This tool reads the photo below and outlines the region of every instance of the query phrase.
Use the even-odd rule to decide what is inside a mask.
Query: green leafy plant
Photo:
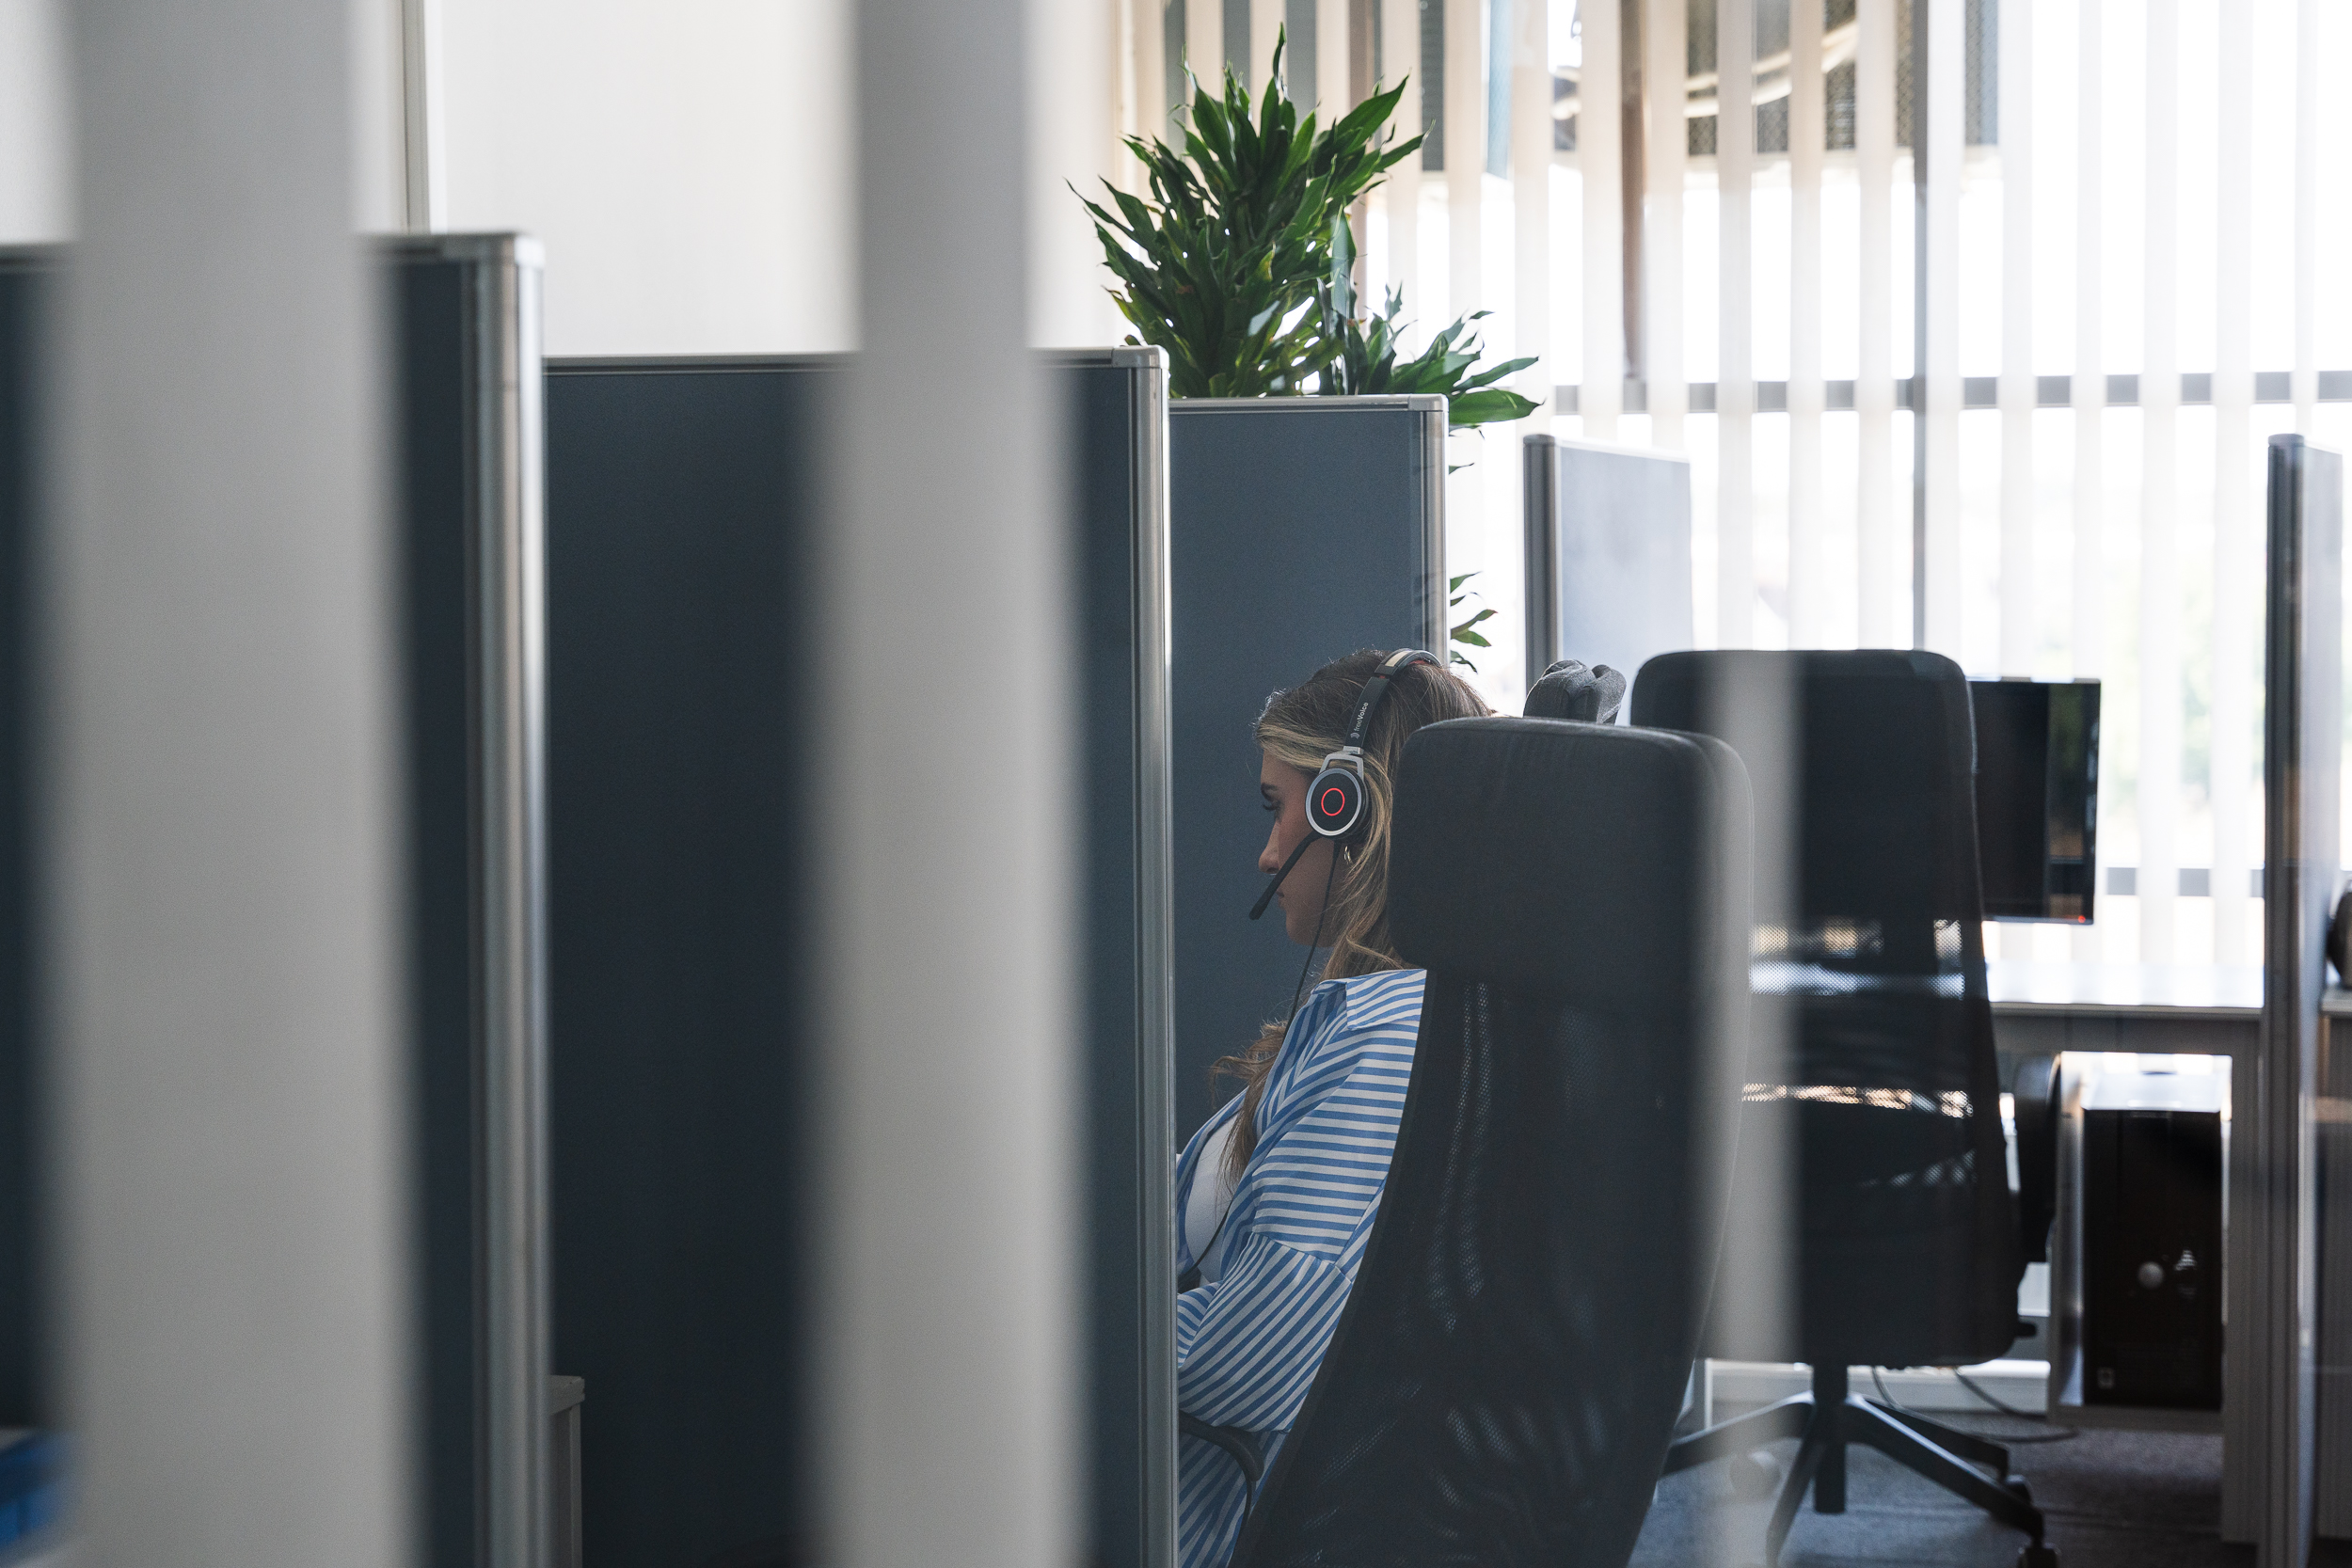
[[[1450,628],[1448,641],[1481,648],[1492,646],[1487,639],[1473,628],[1497,613],[1492,608],[1484,608]],[[1459,610],[1476,592],[1465,589],[1465,584],[1479,573],[1473,572],[1454,576],[1449,579],[1449,610]],[[1478,667],[1457,648],[1449,648],[1450,659],[1475,672]]]
[[[1489,313],[1481,311],[1460,318],[1435,335],[1421,355],[1399,362],[1403,303],[1401,291],[1391,290],[1381,309],[1360,320],[1356,317],[1352,275],[1353,246],[1343,238],[1334,248],[1332,271],[1325,292],[1327,337],[1338,352],[1320,377],[1325,388],[1344,395],[1438,392],[1449,397],[1449,422],[1456,428],[1522,419],[1539,406],[1533,400],[1494,384],[1536,363],[1533,356],[1512,359],[1470,374],[1484,350],[1472,325]]]
[[[1419,135],[1391,146],[1386,129],[1404,85],[1377,93],[1325,129],[1311,113],[1301,119],[1282,89],[1281,62],[1287,40],[1279,36],[1268,85],[1254,109],[1242,81],[1227,67],[1221,95],[1196,90],[1181,152],[1156,138],[1130,137],[1125,143],[1149,170],[1150,200],[1104,184],[1115,212],[1082,196],[1119,285],[1112,296],[1141,341],[1164,347],[1170,359],[1170,391],[1179,397],[1436,392],[1449,397],[1449,423],[1458,428],[1525,417],[1537,404],[1494,384],[1534,362],[1524,357],[1478,371],[1477,312],[1447,325],[1420,355],[1401,359],[1402,293],[1391,293],[1382,310],[1359,321],[1352,275],[1357,250],[1346,210],[1422,143]]]
[[[1196,91],[1181,153],[1156,138],[1129,137],[1125,144],[1149,168],[1150,201],[1104,184],[1118,214],[1087,200],[1111,270],[1123,287],[1113,297],[1142,341],[1167,349],[1175,397],[1253,396],[1295,391],[1328,359],[1319,296],[1331,267],[1334,236],[1346,236],[1345,212],[1389,167],[1419,148],[1420,137],[1388,149],[1376,139],[1402,89],[1376,94],[1320,134],[1312,113],[1301,119],[1282,91],[1280,67],[1285,41],[1278,38],[1272,76],[1253,119],[1247,87],[1227,68],[1222,97]]]

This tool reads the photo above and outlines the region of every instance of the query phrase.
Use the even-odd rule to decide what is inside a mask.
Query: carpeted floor
[[[2065,1568],[2252,1568],[2253,1548],[2218,1540],[2221,1461],[2219,1437],[2087,1432],[2074,1440],[2011,1448],[2012,1465],[2027,1479]],[[1950,1568],[2011,1568],[2024,1539],[1870,1449],[1850,1449],[1849,1508],[1843,1515],[1818,1515],[1808,1503],[1797,1516],[1781,1560],[1788,1568],[1833,1564]],[[1740,1498],[1733,1492],[1728,1465],[1721,1462],[1663,1480],[1632,1561],[1635,1568],[1744,1568],[1760,1563],[1772,1500]],[[2352,1546],[2322,1542],[2312,1564],[2352,1565]],[[1996,1419],[1968,1424],[1991,1436],[2037,1428]],[[1783,1470],[1797,1448],[1793,1439],[1766,1449]]]

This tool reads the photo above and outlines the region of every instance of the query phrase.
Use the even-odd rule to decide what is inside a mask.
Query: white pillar
[[[1551,190],[1554,134],[1549,40],[1549,6],[1542,0],[1516,0],[1511,57],[1510,167],[1514,199],[1515,356],[1534,356],[1536,362],[1518,374],[1518,389],[1539,407],[1526,421],[1506,426],[1488,447],[1521,482],[1511,494],[1523,497],[1525,436],[1549,429],[1561,369],[1551,354],[1552,316]],[[1502,594],[1504,616],[1523,617],[1528,597],[1538,586],[1522,580],[1516,603]],[[1504,639],[1495,650],[1506,661],[1526,640]],[[1530,669],[1507,689],[1523,692],[1541,670]]]
[[[1860,187],[1857,376],[1857,641],[1863,647],[1891,647],[1908,640],[1896,618],[1896,545],[1898,526],[1893,442],[1893,187],[1897,36],[1895,0],[1857,0],[1856,165]]]
[[[1684,367],[1683,212],[1687,161],[1687,0],[1645,0],[1643,71],[1646,126],[1644,254],[1644,366],[1654,446],[1677,452],[1684,448],[1688,392]]]
[[[2034,359],[2033,225],[2034,166],[2033,87],[2033,10],[2021,6],[2005,17],[1998,38],[1998,148],[2003,194],[2002,262],[2002,351],[1996,393],[2002,423],[2000,528],[1998,670],[2002,675],[2032,675],[2038,642],[2035,612],[2037,574],[2034,558],[2034,424],[2038,388]]]
[[[1821,67],[1823,23],[1822,0],[1794,0],[1791,13],[1789,128],[1791,198],[1788,417],[1789,442],[1788,563],[1789,646],[1820,646],[1827,634],[1829,594],[1822,561],[1823,464],[1821,429],[1826,395],[1823,380],[1820,191],[1825,147],[1825,90]]]
[[[2290,373],[2296,433],[2313,435],[2318,371],[2318,264],[2320,220],[2318,191],[2320,165],[2332,151],[2320,143],[2320,94],[2335,89],[2323,82],[2319,62],[2322,40],[2320,0],[2297,0],[2296,36],[2294,257],[2295,361]]]
[[[1108,293],[1100,239],[1073,189],[1099,198],[1105,181],[1115,182],[1137,161],[1117,143],[1116,78],[1104,66],[1114,57],[1115,8],[1097,0],[1040,0],[1036,11],[1056,17],[1055,26],[1032,28],[1027,35],[1031,79],[1054,85],[1036,98],[1027,131],[1029,150],[1029,319],[1032,341],[1054,347],[1089,347],[1120,341],[1129,328]]]
[[[2216,355],[2213,391],[2216,419],[2214,485],[2212,690],[2209,794],[2214,835],[2211,864],[2215,962],[2228,964],[2259,961],[2248,926],[2252,908],[2249,871],[2261,853],[2260,831],[2249,816],[2253,781],[2252,730],[2257,673],[2255,643],[2263,546],[2255,505],[2258,480],[2250,428],[2254,376],[2251,351],[2253,124],[2253,50],[2249,28],[2224,24],[2217,31]]]
[[[2075,227],[2075,342],[2070,387],[2074,426],[2072,669],[2077,678],[2098,677],[2105,669],[2104,426],[2106,403],[2103,314],[2104,152],[2104,0],[2076,0],[2077,116],[2074,189]],[[2097,961],[2104,953],[2103,935],[2095,926],[2075,930],[2072,945],[2076,961]],[[2102,820],[2113,820],[2112,769],[2103,769],[2097,808]]]
[[[1755,20],[1752,0],[1717,0],[1719,241],[1718,505],[1718,582],[1716,647],[1753,647],[1756,567],[1753,531],[1753,449],[1755,391],[1753,367],[1751,211],[1755,136],[1754,93]]]
[[[2176,556],[2177,413],[2180,390],[2176,328],[2178,218],[2177,157],[2178,13],[2176,0],[2145,0],[2146,27],[2144,319],[2139,396],[2142,418],[2139,613],[2138,892],[2141,961],[2165,964],[2173,960],[2179,857],[2176,837],[2182,763],[2182,622]]]
[[[1187,95],[1196,90],[1205,90],[1213,96],[1222,95],[1225,45],[1221,0],[1185,0],[1184,20],[1184,64],[1191,79],[1186,87]]]
[[[1165,25],[1166,0],[1129,0],[1132,55],[1134,119],[1138,135],[1168,139],[1172,134],[1166,81],[1167,55]],[[1143,165],[1121,150],[1119,155],[1124,182],[1135,193],[1143,194],[1149,186]]]
[[[1248,69],[1245,76],[1250,85],[1253,102],[1262,96],[1268,79],[1277,40],[1284,29],[1285,10],[1283,0],[1250,0],[1248,12],[1250,32],[1248,46]],[[1285,49],[1284,77],[1294,79],[1300,77],[1298,65]]]
[[[1448,231],[1448,318],[1484,309],[1482,205],[1486,121],[1482,23],[1485,0],[1438,0],[1442,5],[1444,36],[1443,147]],[[1475,493],[1475,481],[1455,493]]]
[[[67,20],[64,0],[0,0],[0,245],[53,242],[67,237],[71,224],[70,96],[68,88]]]
[[[1550,230],[1554,123],[1551,109],[1548,7],[1539,0],[1517,0],[1512,55],[1510,168],[1514,201],[1514,251],[1516,341],[1511,356],[1536,356],[1539,361],[1520,376],[1520,391],[1549,408],[1560,369],[1551,359],[1551,256]]]
[[[53,1034],[64,1402],[87,1561],[209,1568],[391,1568],[409,1561],[407,1296],[401,1101],[405,1095],[394,562],[383,497],[375,290],[354,233],[350,9],[342,0],[228,0],[203,8],[89,0],[73,16],[79,237],[63,312],[59,525],[46,553],[45,990]]]
[[[1607,0],[1588,0],[1581,8],[1581,63],[1579,77],[1576,155],[1581,186],[1582,359],[1579,398],[1582,432],[1588,440],[1614,441],[1625,377],[1624,311],[1625,308],[1622,107],[1620,8]]]
[[[1312,66],[1313,100],[1319,126],[1329,126],[1355,105],[1350,85],[1350,7],[1347,0],[1315,0],[1316,45]],[[1295,90],[1308,76],[1295,65],[1291,71]]]
[[[1027,347],[1027,154],[1033,98],[1057,87],[1030,75],[1028,28],[1059,26],[1061,0],[877,0],[857,9],[861,352],[846,390],[818,579],[830,592],[815,673],[826,722],[811,745],[821,765],[824,1016],[823,1145],[810,1167],[824,1174],[819,1410],[830,1560],[846,1568],[1036,1568],[1077,1560],[1074,1259],[1083,1230],[1073,1196],[1073,786],[1064,531],[1042,370]],[[971,1223],[975,1192],[993,1194],[988,1224]],[[974,659],[985,663],[986,700],[973,700]]]
[[[1963,387],[1959,367],[1959,201],[1964,152],[1964,0],[1931,0],[1927,6],[1929,93],[1926,133],[1925,375],[1926,415],[1917,428],[1926,443],[1926,504],[1922,646],[1957,657],[1962,654],[1959,454],[1958,433]]]
[[[1424,319],[1436,313],[1436,305],[1421,298],[1419,259],[1420,233],[1419,219],[1422,154],[1417,150],[1387,171],[1382,188],[1387,239],[1386,284],[1403,293],[1407,316]],[[1382,6],[1380,77],[1385,84],[1404,84],[1391,120],[1391,135],[1400,143],[1421,135],[1423,121],[1418,5],[1415,0],[1373,0]],[[1426,326],[1412,335],[1416,343],[1426,343]]]

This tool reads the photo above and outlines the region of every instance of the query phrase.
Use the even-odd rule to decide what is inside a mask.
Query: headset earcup
[[[1342,837],[1355,828],[1363,809],[1363,784],[1351,768],[1327,768],[1316,774],[1310,785],[1306,811],[1311,829],[1323,837]]]

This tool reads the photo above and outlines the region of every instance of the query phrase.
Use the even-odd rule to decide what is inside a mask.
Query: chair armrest
[[[1211,1444],[1222,1449],[1234,1460],[1245,1477],[1248,1498],[1254,1500],[1263,1475],[1263,1462],[1253,1439],[1243,1429],[1216,1426],[1180,1410],[1178,1419],[1180,1433]]]

